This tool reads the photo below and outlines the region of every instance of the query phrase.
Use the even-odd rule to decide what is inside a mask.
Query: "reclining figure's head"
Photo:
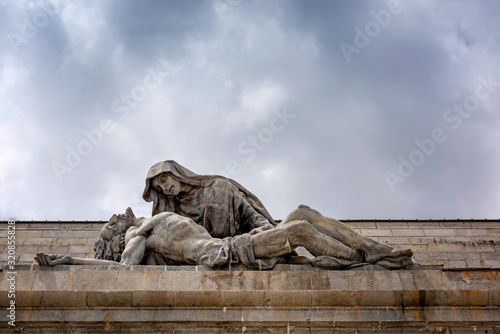
[[[102,228],[100,232],[100,238],[107,240],[112,240],[114,236],[119,235],[126,232],[129,227],[133,226],[136,218],[131,208],[129,207],[124,214],[115,214],[110,218],[109,222],[105,224]]]

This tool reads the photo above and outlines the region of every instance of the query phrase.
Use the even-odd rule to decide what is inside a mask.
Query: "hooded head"
[[[153,202],[153,215],[166,211],[171,212],[176,212],[175,205],[174,196],[167,196],[158,192],[153,185],[153,179],[162,174],[167,174],[181,183],[186,184],[198,189],[210,186],[214,182],[218,179],[224,179],[229,181],[241,191],[247,198],[249,203],[261,214],[273,224],[274,221],[264,206],[257,197],[237,182],[222,176],[216,175],[200,175],[193,172],[183,166],[172,160],[168,160],[157,163],[150,168],[147,175],[145,187],[143,194],[143,199],[148,202]]]

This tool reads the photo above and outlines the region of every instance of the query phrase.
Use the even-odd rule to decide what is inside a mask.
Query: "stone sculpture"
[[[86,259],[67,256],[38,254],[35,260],[42,265],[75,264],[117,264],[132,265],[142,263],[146,252],[153,252],[170,261],[181,264],[195,264],[215,267],[242,264],[251,269],[272,269],[281,256],[291,253],[296,247],[303,246],[316,257],[309,262],[317,266],[329,269],[337,269],[363,262],[374,263],[387,268],[400,268],[411,263],[412,250],[395,250],[388,246],[379,244],[370,239],[358,236],[352,240],[358,244],[356,249],[351,248],[325,233],[329,230],[323,221],[313,219],[307,220],[294,218],[305,217],[315,211],[302,205],[276,227],[255,234],[246,233],[221,239],[212,237],[205,228],[191,219],[172,212],[163,212],[148,218],[137,218],[129,207],[125,214],[115,215],[104,225],[99,236],[107,242],[118,244],[117,250],[124,247],[120,262],[100,259]]]
[[[337,269],[359,263],[374,263],[387,268],[400,268],[412,263],[410,249],[398,250],[361,235],[345,224],[337,220],[323,215],[308,206],[300,205],[287,216],[281,223],[277,224],[257,197],[236,181],[217,175],[198,175],[174,161],[168,160],[156,164],[149,169],[142,198],[154,204],[152,218],[136,218],[130,207],[125,214],[115,215],[104,226],[94,247],[96,259],[81,259],[68,256],[39,254],[35,259],[40,264],[46,265],[67,264],[196,264],[216,267],[240,263],[252,269],[270,269],[285,256],[290,260],[295,248],[303,246],[316,257],[308,261],[314,265],[332,269]]]

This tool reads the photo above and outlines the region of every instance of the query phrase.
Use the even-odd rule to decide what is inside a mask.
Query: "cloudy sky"
[[[280,219],[302,202],[338,219],[383,219],[500,218],[500,3],[496,1],[325,1],[213,0],[187,1],[38,1],[0,0],[0,219],[41,220],[105,220],[131,206],[138,215],[150,216],[152,206],[141,198],[148,168],[158,161],[172,159],[199,174],[221,174],[237,180],[260,198],[275,219]]]

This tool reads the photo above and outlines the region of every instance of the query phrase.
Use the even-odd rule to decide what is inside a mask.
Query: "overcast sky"
[[[281,219],[300,203],[307,204],[325,214],[340,219],[389,219],[500,218],[500,3],[496,1],[277,1],[263,0],[149,1],[0,1],[0,219],[41,220],[105,220],[131,206],[137,215],[150,216],[152,206],[141,198],[148,169],[156,162],[172,159],[199,174],[220,174],[233,178],[258,196],[275,219]]]

